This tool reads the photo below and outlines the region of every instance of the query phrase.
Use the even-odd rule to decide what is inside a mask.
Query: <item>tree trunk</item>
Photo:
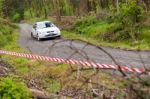
[[[81,17],[83,15],[86,15],[88,12],[88,0],[80,0],[80,5],[79,9]]]
[[[119,14],[120,13],[119,8],[119,0],[117,0],[116,4],[117,8],[117,14]]]
[[[60,6],[59,2],[60,4],[59,0],[53,0],[54,7],[55,11],[56,17],[57,22],[61,22],[61,16],[60,10]]]
[[[116,7],[116,0],[112,0],[112,5],[115,9]]]

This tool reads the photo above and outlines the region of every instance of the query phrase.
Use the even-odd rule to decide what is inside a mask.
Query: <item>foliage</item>
[[[55,93],[59,91],[61,87],[59,82],[53,79],[52,79],[48,78],[50,79],[45,79],[43,82],[44,87],[45,87],[48,92]]]
[[[19,13],[15,13],[17,14],[13,14],[13,16],[11,18],[12,21],[15,22],[19,22],[21,19],[21,17]]]
[[[13,37],[12,38],[13,31],[13,27],[10,26],[2,22],[0,24],[0,38],[1,36],[0,43],[0,47],[1,47],[7,44],[12,41]]]
[[[89,25],[96,24],[97,23],[97,19],[96,18],[92,16],[87,16],[89,17],[82,17],[82,18],[77,20],[74,25],[74,27],[82,26],[86,27],[87,26],[91,26]]]
[[[139,37],[139,30],[142,25],[142,21],[144,20],[145,16],[145,14],[143,8],[138,5],[137,4],[136,0],[129,0],[125,3],[121,3],[120,5],[119,14],[117,13],[111,18],[113,18],[113,22],[114,22],[117,24],[112,27],[111,27],[110,31],[114,34],[111,35],[116,38],[114,39],[115,38],[110,39],[110,41],[114,41],[122,39],[122,40],[126,40],[131,39],[136,41]]]
[[[73,31],[62,31],[62,34],[63,38],[68,39],[78,39],[80,40],[89,42],[94,44],[95,45],[104,46],[123,49],[138,50],[149,50],[150,48],[150,42],[149,44],[150,40],[149,42],[150,34],[149,36],[150,32],[150,29],[148,28],[140,30],[140,31],[142,35],[140,36],[140,40],[136,42],[135,42],[128,40],[122,40],[115,42],[107,42],[107,36],[105,40],[104,38],[104,34],[106,37],[106,32],[110,26],[110,24],[107,24],[103,25],[103,24],[99,26],[98,29],[100,28],[99,32],[101,32],[97,34],[92,32],[91,34],[93,34],[93,36],[89,36],[86,34],[80,34]],[[107,35],[111,38],[113,36],[109,35]],[[111,25],[113,25],[112,23]]]
[[[60,7],[61,11],[61,15],[72,15],[73,13],[72,6],[70,6],[70,2],[69,4],[68,0],[60,0],[60,5],[61,9]]]
[[[10,0],[12,1],[8,0],[3,0],[2,2],[1,0],[2,6],[2,11],[4,19],[5,18],[9,18],[13,20],[11,21],[17,22],[21,20],[22,19],[24,19],[24,5],[25,1],[23,0]]]
[[[96,14],[100,12],[105,9],[107,9],[107,11],[110,6],[114,9],[117,9],[117,1],[120,3],[118,4],[126,4],[131,5],[127,2],[131,2],[132,0],[11,0],[0,0],[0,15],[3,15],[5,19],[6,18],[15,19],[10,17],[13,17],[17,15],[20,16],[17,21],[19,20],[19,21],[24,19],[24,17],[28,17],[32,18],[39,17],[37,18],[42,17],[46,18],[50,15],[55,16],[57,16],[57,13],[61,13],[59,14],[63,16],[75,15],[73,16],[78,16],[87,15],[92,12],[92,13]],[[143,3],[144,6],[145,4],[146,9],[149,10],[150,2],[146,0],[141,1],[133,0],[134,2],[136,1],[138,3]],[[133,6],[133,8],[134,9],[129,11],[131,11],[130,15],[131,13],[132,15],[132,11],[135,10]],[[25,12],[29,12],[29,13],[24,15]],[[127,8],[129,9],[133,9],[131,8]],[[126,13],[126,10],[125,12],[122,13]],[[130,3],[132,4],[134,3]],[[137,11],[136,13],[138,13]],[[56,1],[58,2],[55,2]]]
[[[74,29],[77,33],[84,34],[88,35],[92,33],[91,32],[93,32],[93,33],[97,31],[92,31],[95,30],[94,26],[97,24],[98,24],[98,19],[97,21],[96,17],[90,16],[87,17],[84,17],[80,19],[79,19],[75,22],[73,26],[73,31]]]
[[[113,13],[111,17],[108,17],[102,20],[103,19],[97,19],[96,17],[92,16],[84,17],[80,19],[78,19],[75,23],[73,27],[73,31],[74,30],[78,33],[87,35],[92,36],[96,34],[97,34],[101,35],[97,37],[101,38],[106,41],[127,41],[129,40],[136,41],[139,39],[141,26],[142,26],[142,22],[145,18],[145,14],[143,8],[139,6],[135,0],[128,0],[127,2],[123,2],[119,4],[119,13],[117,13],[115,9],[113,10],[112,10],[114,14]]]
[[[109,14],[112,16],[107,15],[104,19],[102,15],[102,17],[97,14],[98,16],[93,15],[84,17],[82,17],[76,21],[75,22],[71,31],[69,31],[66,33],[64,33],[64,37],[71,38],[81,39],[83,40],[92,42],[98,45],[108,46],[124,48],[131,49],[148,49],[150,48],[149,41],[150,36],[149,33],[149,26],[145,26],[144,23],[146,18],[146,14],[143,8],[134,0],[126,0],[126,2],[119,2],[119,13],[116,12],[116,8],[113,7],[115,6],[111,6],[111,10],[109,10],[113,13]],[[108,9],[107,12],[109,13]],[[147,24],[149,22],[148,20]],[[74,34],[75,32],[75,36]]]
[[[7,78],[3,78],[5,79],[1,79],[0,82],[0,99],[29,99],[30,98],[30,94],[27,89],[25,85],[23,83],[19,83],[15,81],[12,81],[14,80]]]

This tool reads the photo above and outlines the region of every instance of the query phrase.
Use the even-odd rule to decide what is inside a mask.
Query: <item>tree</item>
[[[80,4],[79,7],[80,11],[79,9],[80,15],[86,15],[88,11],[88,0],[80,0]]]
[[[146,5],[148,11],[149,9],[150,11],[150,0],[143,0]]]
[[[59,22],[61,22],[61,18],[60,7],[60,1],[58,0],[53,0],[53,3],[56,15],[56,20]]]
[[[12,1],[8,0],[3,0],[2,3],[2,12],[4,16],[4,18],[8,18],[7,17],[12,19],[16,19],[17,17],[17,21],[18,20],[24,19],[24,5],[25,1],[23,0],[10,0]]]

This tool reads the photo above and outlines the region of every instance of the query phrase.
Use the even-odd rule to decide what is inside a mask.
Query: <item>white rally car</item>
[[[40,40],[39,41],[44,38],[59,37],[61,36],[61,33],[59,28],[55,26],[52,22],[48,21],[40,21],[42,22],[37,22],[33,25],[31,33],[31,37],[34,37],[38,39],[36,40]]]

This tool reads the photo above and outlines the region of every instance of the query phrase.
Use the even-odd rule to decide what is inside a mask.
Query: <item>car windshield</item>
[[[50,22],[40,22],[42,23],[38,23],[37,26],[38,29],[47,28],[56,26],[52,23]]]

